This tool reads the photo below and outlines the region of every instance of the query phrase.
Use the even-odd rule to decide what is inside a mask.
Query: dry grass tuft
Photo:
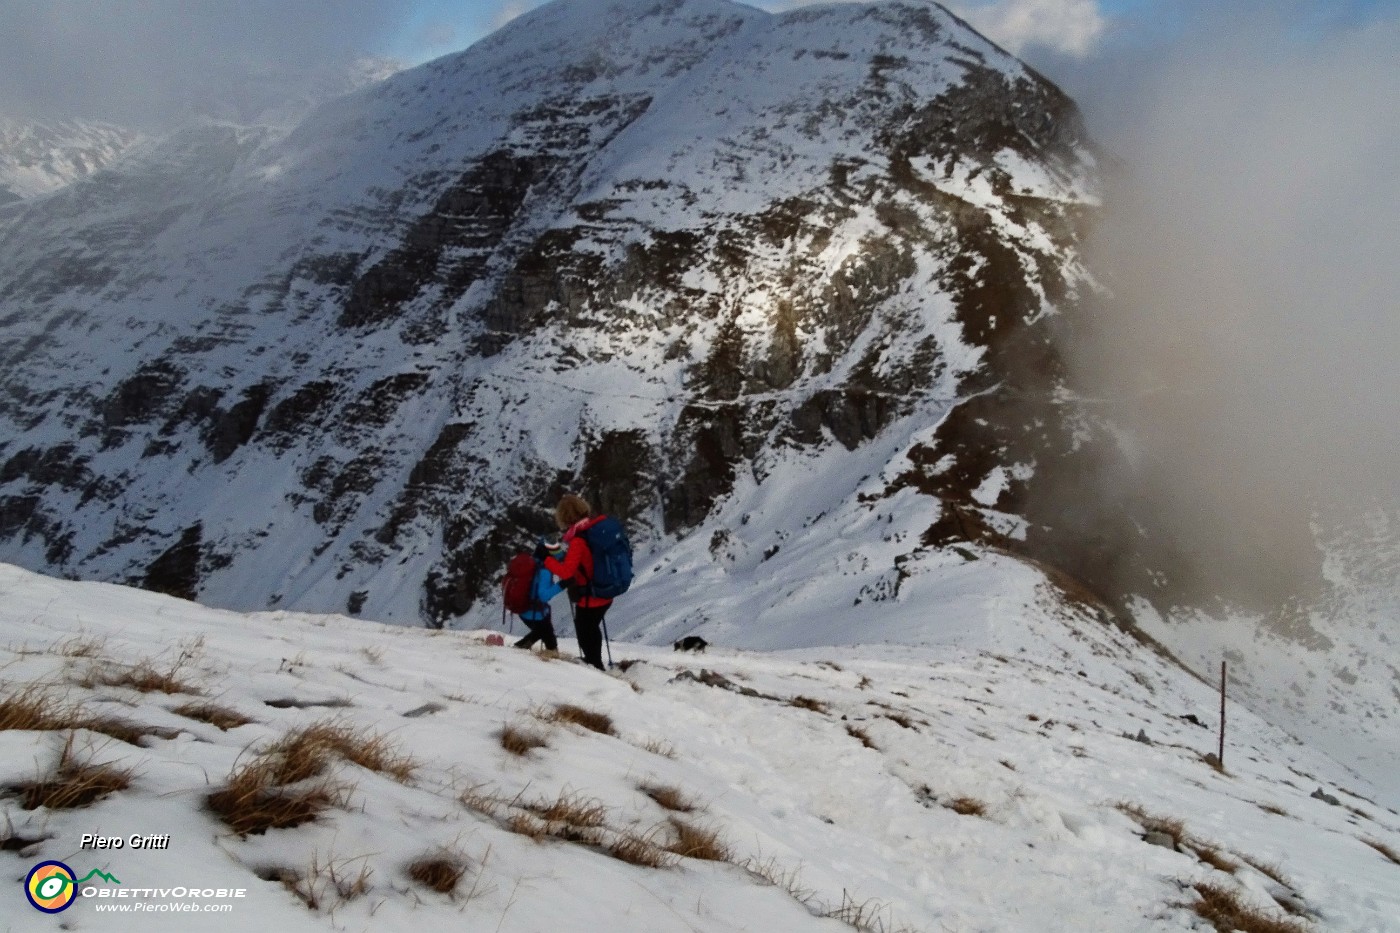
[[[787,705],[823,714],[827,712],[829,708],[828,704],[816,699],[809,697],[799,695],[787,701]]]
[[[522,804],[507,821],[507,828],[536,840],[547,837],[573,843],[600,847],[603,843],[602,831],[605,827],[607,811],[600,801],[561,793],[556,800]]]
[[[608,715],[570,704],[559,704],[549,711],[540,714],[539,718],[547,722],[573,724],[603,735],[615,735],[612,718]]]
[[[1239,864],[1223,855],[1216,847],[1204,844],[1198,843],[1191,847],[1199,859],[1204,863],[1220,871],[1231,874],[1235,873],[1241,868]]]
[[[43,842],[50,837],[44,836],[23,836],[14,829],[13,822],[6,813],[4,830],[0,830],[0,851],[9,852],[15,852],[23,855],[25,851]]]
[[[140,739],[152,736],[163,739],[173,739],[180,734],[180,730],[156,727],[134,723],[127,720],[110,717],[92,717],[78,720],[75,726],[100,733],[132,745],[140,745]]]
[[[89,716],[76,706],[64,703],[47,690],[36,686],[30,686],[0,698],[0,730],[56,731],[85,729],[103,734],[128,744],[139,745],[142,738],[153,736],[169,739],[179,735],[178,731],[142,725],[118,718]]]
[[[333,909],[336,904],[356,899],[369,891],[372,872],[364,857],[338,860],[330,859],[323,865],[314,853],[307,872],[276,866],[260,869],[255,872],[260,879],[279,883],[313,911],[329,906]],[[362,863],[358,872],[354,871],[350,863],[358,861]],[[336,900],[330,900],[333,893]]]
[[[986,804],[975,798],[964,796],[953,799],[944,805],[949,809],[961,815],[985,816],[987,809]]]
[[[512,832],[526,837],[535,841],[539,841],[549,836],[549,827],[547,823],[530,813],[519,811],[513,811],[505,822],[505,828]]]
[[[95,658],[102,652],[106,643],[106,637],[88,636],[74,636],[54,644],[51,652],[70,658]]]
[[[324,779],[307,783],[322,776],[336,757],[405,782],[417,766],[411,759],[395,754],[384,736],[357,733],[347,725],[319,723],[291,733],[231,774],[226,788],[210,794],[206,800],[211,810],[239,835],[260,834],[272,828],[290,828],[316,819],[326,808],[345,805],[349,790],[346,785]]]
[[[266,769],[268,783],[277,786],[284,786],[322,775],[328,768],[333,758],[333,748],[308,728],[286,734],[280,741],[260,753],[257,765]]]
[[[600,801],[562,794],[554,801],[541,801],[523,805],[525,809],[549,823],[561,823],[578,827],[594,828],[603,826],[606,821],[606,809]]]
[[[717,830],[696,825],[673,817],[669,820],[677,840],[667,848],[670,852],[681,857],[712,861],[728,862],[732,860],[733,854],[731,847],[721,839]]]
[[[682,855],[691,858],[731,859],[728,847],[715,832],[673,820],[668,834],[677,841],[664,847],[656,841],[659,834],[667,829],[667,824],[660,824],[644,835],[609,827],[607,809],[600,801],[562,792],[556,799],[522,803],[523,792],[510,799],[484,790],[481,784],[463,791],[460,798],[467,807],[488,817],[505,830],[538,842],[553,840],[581,845],[630,864],[646,867],[662,868],[676,864]]]
[[[760,861],[754,858],[749,858],[739,863],[740,867],[769,884],[782,889],[791,897],[814,913],[820,913],[814,907],[817,899],[814,891],[801,885],[800,880],[800,869],[783,870],[778,864],[775,858]]]
[[[641,785],[639,790],[663,808],[674,812],[685,813],[693,812],[696,808],[694,802],[683,792],[678,788],[670,785]]]
[[[498,817],[503,804],[497,797],[482,790],[483,785],[474,785],[461,793],[458,798],[465,806],[474,811],[494,819]]]
[[[655,868],[668,867],[676,863],[678,855],[657,845],[654,840],[659,827],[644,836],[609,829],[606,825],[606,810],[600,802],[562,795],[556,801],[520,805],[493,800],[493,814],[503,808],[510,810],[500,824],[507,830],[537,842],[551,839],[586,846],[630,864]]]
[[[344,805],[348,792],[345,786],[323,780],[297,788],[288,788],[277,785],[274,780],[275,766],[267,762],[255,762],[233,773],[224,789],[211,793],[206,799],[208,807],[232,830],[240,835],[260,835],[271,829],[292,828],[314,820],[331,807]]]
[[[1223,933],[1308,933],[1309,926],[1299,921],[1275,915],[1270,911],[1248,905],[1242,901],[1236,892],[1223,886],[1205,882],[1199,882],[1192,885],[1202,900],[1188,906]]]
[[[224,731],[251,723],[255,721],[234,710],[208,702],[192,703],[182,705],[171,711],[181,716],[210,724]]]
[[[885,917],[889,912],[888,906],[873,898],[862,902],[854,899],[847,890],[843,890],[841,906],[825,911],[822,916],[847,924],[860,933],[885,933],[891,928]]]
[[[673,760],[678,756],[673,746],[668,742],[662,739],[651,739],[642,744],[640,747],[653,754]]]
[[[406,873],[410,879],[429,889],[443,894],[452,895],[458,883],[469,867],[465,857],[452,853],[439,853],[422,857],[407,866]]]
[[[1257,803],[1256,805],[1265,812],[1282,817],[1287,817],[1291,815],[1286,810],[1279,806],[1271,803]]]
[[[859,741],[866,748],[879,751],[879,747],[875,744],[867,732],[863,729],[854,725],[848,724],[846,730],[848,734]]]
[[[190,657],[183,655],[166,670],[158,669],[150,659],[141,661],[134,665],[120,666],[105,664],[94,667],[80,683],[89,688],[100,686],[129,688],[144,693],[160,692],[167,694],[182,694],[199,695],[202,691],[183,677],[181,670]]]
[[[914,722],[908,717],[900,713],[894,712],[885,712],[881,715],[905,729],[915,730]]]
[[[323,892],[334,891],[340,902],[353,900],[367,893],[370,888],[369,881],[373,870],[367,865],[367,857],[349,858],[338,860],[329,857],[324,865],[319,863],[319,856],[314,854],[306,877],[308,888],[314,893],[318,884]],[[359,870],[355,872],[352,863],[361,862]]]
[[[671,867],[677,863],[678,857],[675,853],[659,846],[654,841],[655,831],[643,836],[639,836],[627,833],[618,834],[614,840],[605,846],[606,853],[612,857],[629,864],[651,868],[664,868]]]
[[[410,756],[398,754],[397,747],[388,736],[369,732],[358,732],[347,723],[321,722],[289,735],[269,750],[269,754],[281,755],[292,772],[311,768],[306,776],[318,774],[324,769],[328,755],[335,755],[361,767],[390,777],[402,783],[408,782],[419,766]],[[290,778],[286,783],[299,778]]]
[[[1250,858],[1241,854],[1236,853],[1244,863],[1260,873],[1268,877],[1289,890],[1296,891],[1297,887],[1295,883],[1285,875],[1278,864]]]
[[[1364,837],[1361,841],[1375,850],[1394,863],[1400,865],[1400,853],[1391,847],[1379,841]]]
[[[77,709],[58,700],[48,691],[36,686],[30,685],[0,698],[0,730],[42,731],[77,728],[79,714]]]
[[[589,846],[602,847],[605,841],[603,830],[598,826],[579,825],[563,821],[551,821],[543,819],[531,812],[523,810],[513,810],[503,825],[508,830],[537,842],[547,839],[552,839]]]
[[[1147,833],[1161,833],[1170,837],[1175,845],[1179,848],[1189,840],[1183,820],[1150,814],[1137,804],[1129,802],[1121,802],[1115,805],[1117,809],[1134,819]]]
[[[787,872],[780,868],[775,859],[760,861],[751,858],[739,863],[740,867],[768,883],[783,889],[791,897],[815,916],[836,920],[846,924],[860,933],[914,933],[913,929],[905,925],[895,925],[890,916],[891,908],[875,899],[859,901],[843,888],[841,904],[835,907],[817,896],[815,891],[800,884],[798,868]]]
[[[523,756],[529,753],[533,749],[547,747],[547,741],[544,736],[534,731],[511,724],[506,724],[500,732],[500,742],[503,749],[517,756]]]
[[[77,760],[73,751],[74,736],[69,734],[54,770],[46,777],[14,788],[20,796],[22,809],[31,810],[41,807],[49,809],[72,809],[87,806],[117,791],[126,789],[131,783],[132,771]]]
[[[302,892],[302,875],[294,869],[273,865],[254,869],[254,874],[262,880],[277,883],[296,896],[311,910],[315,910],[320,905],[311,901]]]

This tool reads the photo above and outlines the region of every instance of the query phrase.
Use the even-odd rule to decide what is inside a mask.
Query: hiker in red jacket
[[[594,518],[587,500],[573,494],[565,494],[555,508],[555,521],[563,536],[562,543],[567,549],[562,559],[556,559],[542,544],[536,548],[535,555],[546,569],[567,585],[570,599],[576,606],[574,622],[578,644],[586,662],[601,670],[606,670],[602,657],[603,638],[602,627],[604,617],[613,600],[589,595],[588,584],[593,576],[593,555],[580,533],[602,517]]]

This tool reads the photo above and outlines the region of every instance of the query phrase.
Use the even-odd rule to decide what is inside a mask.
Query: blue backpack
[[[593,575],[587,586],[587,594],[600,598],[612,599],[625,593],[629,588],[633,578],[632,557],[632,548],[622,524],[617,518],[605,516],[580,533],[593,556]]]

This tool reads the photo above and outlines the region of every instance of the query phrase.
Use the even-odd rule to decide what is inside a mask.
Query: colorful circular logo
[[[46,861],[35,866],[28,874],[25,881],[26,896],[33,907],[45,913],[57,913],[69,907],[77,897],[76,876],[70,867],[60,861]]]

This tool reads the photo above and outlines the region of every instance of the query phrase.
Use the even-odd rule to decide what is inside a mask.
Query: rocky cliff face
[[[776,16],[717,0],[585,4],[565,1],[539,9],[474,47],[323,107],[290,132],[208,124],[131,155],[122,165],[34,205],[0,208],[0,324],[6,333],[0,450],[0,557],[77,576],[124,580],[225,605],[341,609],[438,625],[482,600],[509,551],[548,527],[547,504],[570,488],[627,517],[640,543],[658,555],[682,538],[724,539],[730,515],[762,516],[769,491],[805,478],[811,520],[917,493],[919,517],[899,561],[989,544],[1088,575],[1084,549],[1057,538],[1054,517],[1037,513],[1036,477],[1101,450],[1101,435],[1063,389],[1054,331],[1091,286],[1076,249],[1095,204],[1095,159],[1070,100],[935,4],[916,1],[804,9]],[[849,466],[879,448],[878,487]]]

